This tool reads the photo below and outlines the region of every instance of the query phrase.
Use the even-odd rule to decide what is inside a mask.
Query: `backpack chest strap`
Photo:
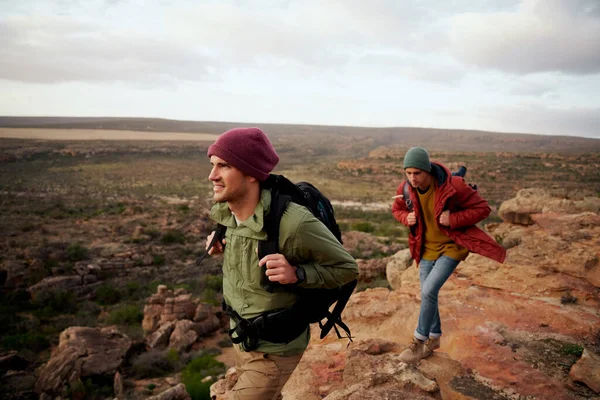
[[[281,195],[273,191],[271,203],[268,214],[264,215],[264,230],[267,234],[267,240],[258,242],[258,252],[259,260],[266,256],[266,255],[279,253],[279,238],[280,222],[284,212],[288,204],[291,200],[290,196]],[[261,285],[266,291],[272,293],[277,285],[280,285],[278,283],[269,281],[266,276],[266,266],[263,266]]]

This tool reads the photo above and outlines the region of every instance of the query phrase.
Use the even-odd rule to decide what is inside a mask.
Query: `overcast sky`
[[[197,120],[369,126],[407,126],[474,129],[530,133],[573,135],[600,138],[600,0],[297,0],[213,1],[185,0],[0,0],[0,115],[75,116],[134,116]]]

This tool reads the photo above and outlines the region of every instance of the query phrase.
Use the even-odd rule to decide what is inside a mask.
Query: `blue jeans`
[[[421,299],[420,313],[417,328],[414,335],[419,340],[426,340],[430,337],[434,338],[442,336],[441,323],[438,310],[438,294],[441,288],[456,268],[460,262],[444,255],[436,260],[421,260],[419,264],[420,273]]]

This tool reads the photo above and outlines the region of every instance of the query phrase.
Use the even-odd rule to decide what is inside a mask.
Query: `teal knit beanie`
[[[420,147],[411,147],[405,155],[403,167],[404,169],[411,168],[416,168],[427,172],[431,172],[431,167],[430,158],[428,152],[424,148]]]

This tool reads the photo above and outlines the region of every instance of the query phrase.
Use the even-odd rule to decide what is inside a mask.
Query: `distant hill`
[[[218,134],[236,126],[258,126],[264,129],[271,138],[283,140],[299,136],[305,139],[313,139],[318,142],[325,141],[330,142],[330,138],[335,138],[335,143],[342,145],[344,140],[355,140],[359,138],[371,138],[373,147],[384,146],[404,148],[419,145],[432,150],[490,152],[506,151],[511,152],[544,152],[587,153],[600,151],[600,140],[580,137],[506,133],[473,130],[393,127],[379,128],[334,126],[224,122],[204,121],[190,121],[153,118],[80,117],[20,117],[0,116],[0,127],[26,128],[133,130],[138,131],[202,133]]]

